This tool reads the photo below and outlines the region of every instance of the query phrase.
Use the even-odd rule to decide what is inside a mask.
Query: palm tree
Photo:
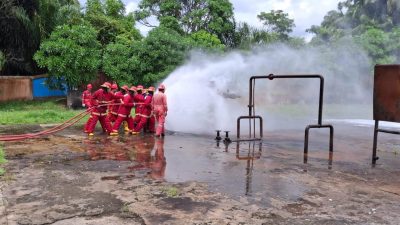
[[[34,54],[39,47],[41,40],[47,38],[58,23],[58,13],[60,8],[66,5],[73,5],[79,7],[79,2],[76,0],[2,0],[0,3],[0,51],[4,53],[6,60],[0,74],[15,75],[28,75],[40,72],[40,70],[36,65],[32,58]]]

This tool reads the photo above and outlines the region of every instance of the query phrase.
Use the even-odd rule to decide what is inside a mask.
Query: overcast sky
[[[307,37],[306,29],[313,25],[319,25],[328,11],[336,9],[337,5],[340,0],[231,0],[234,7],[235,16],[237,22],[247,22],[252,25],[257,26],[262,26],[256,16],[262,11],[267,12],[271,10],[282,10],[290,15],[288,16],[294,20],[296,27],[294,28],[293,35],[298,36]],[[123,0],[126,5],[126,11],[129,12],[134,11],[137,7],[139,0]],[[136,24],[143,34],[147,33],[148,28],[140,26]],[[87,0],[79,0],[83,6],[86,1]]]

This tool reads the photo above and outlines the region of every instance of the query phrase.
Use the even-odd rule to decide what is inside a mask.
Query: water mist
[[[350,104],[355,102],[371,105],[372,101],[372,72],[370,62],[365,52],[349,41],[344,40],[339,44],[333,47],[307,47],[296,49],[281,44],[260,48],[255,48],[250,52],[231,52],[224,55],[216,55],[193,52],[187,62],[170,74],[164,82],[168,99],[169,109],[166,126],[169,130],[192,133],[214,133],[215,129],[236,131],[236,118],[241,115],[248,115],[249,78],[255,75],[282,74],[322,74],[325,78],[325,104]],[[319,80],[299,79],[280,80],[261,80],[256,82],[256,114],[263,116],[265,121],[264,123],[267,130],[277,129],[294,128],[304,129],[304,125],[316,122],[318,109]],[[283,105],[294,105],[287,108],[284,113],[274,111],[275,106]],[[302,108],[311,108],[306,112],[296,112],[296,105],[302,105]],[[328,109],[324,109],[324,115],[323,119],[327,119],[326,114]]]

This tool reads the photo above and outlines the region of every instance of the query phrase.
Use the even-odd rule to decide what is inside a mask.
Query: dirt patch
[[[303,163],[301,133],[287,131],[267,137],[261,152],[244,143],[237,152],[235,146],[218,146],[209,138],[186,135],[170,135],[163,139],[157,139],[150,135],[110,137],[101,134],[90,140],[73,129],[47,138],[8,143],[3,144],[9,161],[6,166],[7,172],[1,179],[0,224],[136,224],[333,224],[399,224],[400,198],[397,187],[400,182],[400,160],[389,151],[384,151],[387,145],[381,145],[380,162],[376,167],[371,167],[369,155],[364,152],[370,141],[368,136],[354,128],[342,128],[351,135],[338,137],[335,141],[334,163],[328,161],[326,134],[318,134],[311,144],[307,165]],[[384,144],[385,136],[381,140]]]

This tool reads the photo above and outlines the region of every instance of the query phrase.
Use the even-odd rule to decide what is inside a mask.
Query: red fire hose
[[[79,113],[79,114],[56,126],[49,129],[48,129],[34,133],[21,134],[17,135],[0,135],[0,141],[14,141],[26,139],[39,137],[40,136],[52,134],[67,128],[75,124],[93,110],[93,108],[89,108],[89,109],[83,112]],[[117,103],[115,104],[105,104],[97,106],[95,107],[105,106],[120,105],[123,103]]]

